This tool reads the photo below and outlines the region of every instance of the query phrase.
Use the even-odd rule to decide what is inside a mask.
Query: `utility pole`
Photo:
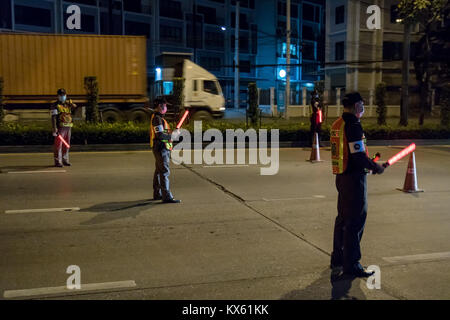
[[[291,22],[291,1],[287,0],[286,17],[286,38],[287,36],[286,43],[286,65],[287,63],[286,72],[286,85],[285,92],[286,96],[285,101],[285,118],[288,119],[288,107],[290,103],[290,44]]]
[[[236,1],[235,27],[235,48],[234,69],[234,108],[237,109],[239,108],[239,99],[240,91],[239,78],[240,74],[239,63],[239,19],[240,11],[239,9],[240,5],[240,1]]]
[[[408,124],[408,119],[409,97],[409,73],[410,55],[410,51],[411,33],[412,25],[408,21],[404,21],[404,30],[403,53],[402,80],[402,85],[400,119],[400,125],[407,126]]]
[[[196,1],[194,0],[193,5],[193,57],[194,63],[197,63],[196,55],[197,51],[197,38],[196,19],[197,18],[196,11]]]

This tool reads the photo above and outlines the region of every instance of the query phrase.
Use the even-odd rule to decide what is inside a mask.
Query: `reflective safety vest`
[[[153,114],[150,121],[150,145],[152,149],[154,145],[154,140],[156,136],[156,129],[153,125],[153,120],[155,115]],[[173,148],[173,143],[168,140],[160,140],[164,143],[167,150],[172,150]],[[167,121],[163,118],[162,118],[164,125],[164,132],[165,134],[169,134],[170,127]]]
[[[72,100],[68,100],[68,102],[63,104],[58,103],[56,107],[58,117],[59,125],[59,126],[64,127],[73,127],[72,118],[72,109],[71,104],[72,106]]]
[[[332,163],[332,170],[333,174],[341,174],[345,172],[347,168],[349,155],[349,151],[348,142],[347,138],[345,134],[345,120],[341,117],[332,124],[330,136],[331,153]],[[363,134],[363,141],[365,149],[366,155],[368,155],[367,142],[365,137]]]

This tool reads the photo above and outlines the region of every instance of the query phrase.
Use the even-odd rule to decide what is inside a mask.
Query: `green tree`
[[[442,88],[440,105],[441,107],[441,124],[444,126],[449,126],[450,122],[450,84],[448,83]]]
[[[414,63],[416,76],[419,85],[420,93],[420,113],[419,124],[422,125],[424,121],[425,112],[431,110],[431,80],[432,76],[436,71],[432,70],[437,68],[432,62],[432,42],[435,40],[433,34],[439,26],[449,8],[448,0],[401,0],[398,6],[400,18],[404,24],[414,25],[419,24],[420,28],[423,34],[418,43],[418,48]]]
[[[377,108],[376,110],[377,116],[377,121],[378,125],[386,125],[386,117],[387,113],[386,100],[386,83],[382,82],[378,84],[377,83],[375,96]]]
[[[5,114],[4,111],[3,100],[3,96],[4,82],[3,77],[0,77],[0,123],[2,123],[4,119]]]
[[[257,83],[252,82],[248,84],[248,115],[251,121],[252,125],[256,125],[258,120],[258,115],[259,110],[258,105],[258,90],[256,84]]]
[[[84,82],[84,87],[87,93],[86,119],[87,122],[98,123],[100,119],[99,114],[98,101],[99,103],[99,89],[97,77],[90,76],[92,77],[85,77]]]

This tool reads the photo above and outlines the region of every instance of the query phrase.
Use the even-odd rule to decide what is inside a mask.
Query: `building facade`
[[[61,34],[82,33],[90,34],[143,35],[147,37],[148,64],[147,69],[149,84],[154,81],[158,58],[164,52],[190,53],[191,59],[217,76],[221,83],[228,106],[232,106],[234,93],[234,68],[236,0],[74,0],[70,1],[56,0],[2,0],[0,14],[0,31],[57,33]],[[240,95],[241,105],[245,106],[248,82],[256,82],[260,88],[274,87],[280,90],[284,90],[285,77],[281,76],[286,62],[286,0],[239,0],[239,49]],[[292,0],[291,9],[291,65],[292,100],[296,100],[302,86],[310,86],[320,78],[320,61],[324,61],[324,0]],[[81,29],[68,29],[67,20],[71,15],[67,8],[76,4],[81,10]]]
[[[347,91],[359,91],[366,100],[367,104],[374,104],[374,96],[376,85],[381,82],[387,83],[387,103],[391,105],[399,105],[401,96],[404,26],[398,18],[397,6],[400,1],[392,0],[376,0],[370,1],[348,0],[327,0],[326,19],[326,48],[325,89],[330,91],[329,101],[334,105],[337,101],[336,89],[341,89],[340,98]],[[417,104],[418,97],[414,69],[415,46],[420,37],[419,28],[415,27],[411,34],[410,93],[412,104]],[[377,5],[381,10],[381,28],[372,30],[367,28],[367,20],[372,14],[366,12],[369,5]]]

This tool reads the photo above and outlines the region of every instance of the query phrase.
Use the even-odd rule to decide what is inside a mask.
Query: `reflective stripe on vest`
[[[334,122],[331,128],[330,139],[331,150],[332,164],[332,170],[333,174],[342,174],[346,170],[348,162],[348,154],[347,139],[345,133],[345,120],[341,117]]]
[[[150,145],[153,149],[154,142],[154,139],[156,135],[156,129],[153,125],[153,120],[155,115],[153,114],[150,121]],[[173,148],[173,144],[167,140],[161,140],[165,145],[168,150],[172,150]],[[162,119],[164,123],[164,133],[169,133],[169,129],[170,127],[167,121],[163,118]]]

